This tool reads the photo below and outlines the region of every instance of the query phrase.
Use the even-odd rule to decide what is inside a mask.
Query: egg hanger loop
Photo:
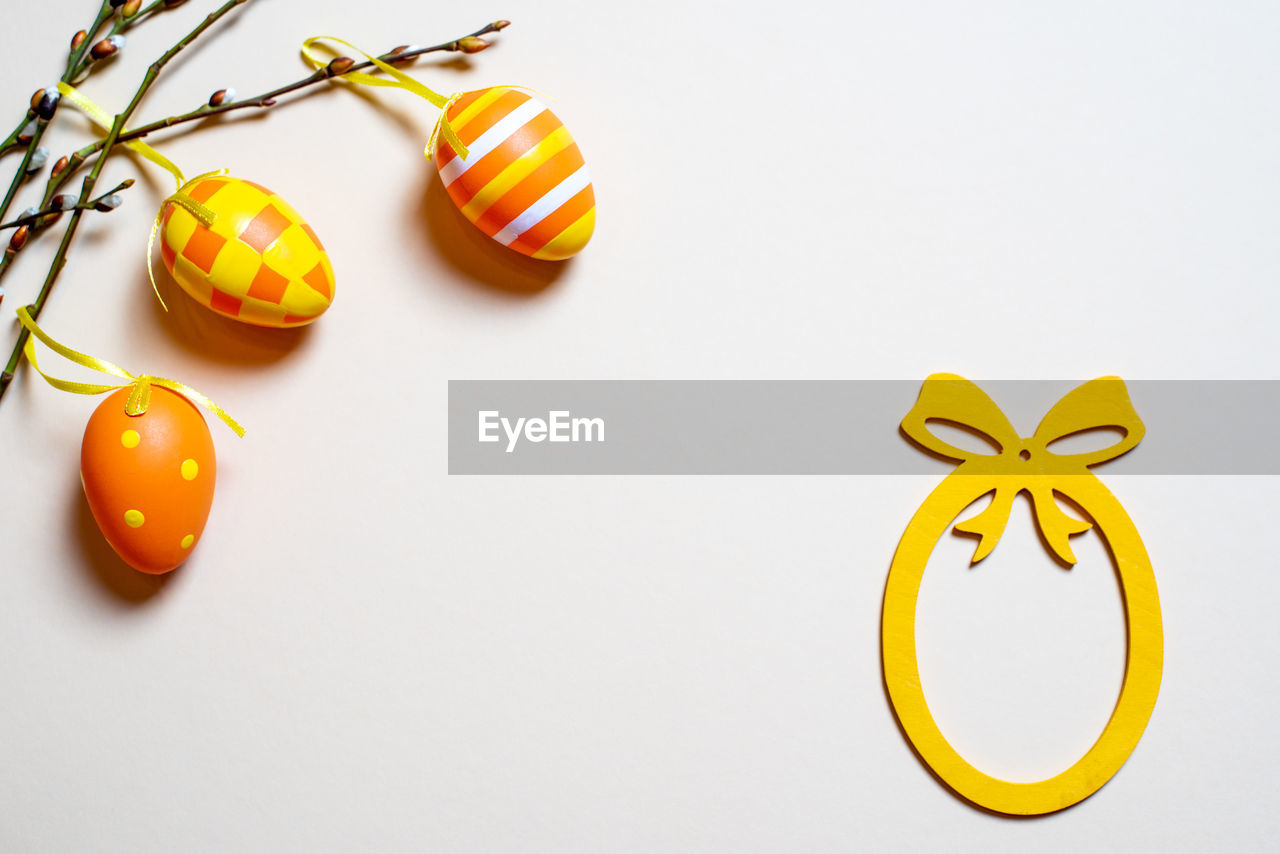
[[[223,169],[205,173],[190,181],[186,179],[180,167],[141,139],[124,142],[127,146],[140,155],[168,171],[175,180],[175,191],[165,201],[171,201],[190,211],[197,220],[207,227],[211,226],[217,215],[207,207],[184,193],[184,188],[194,181],[227,171]],[[58,89],[62,96],[79,109],[96,125],[102,130],[109,131],[114,121],[113,117],[97,104],[70,85],[60,81]],[[160,228],[164,207],[163,201],[153,221],[148,243],[146,259],[149,279],[156,297],[164,310],[168,311],[167,305],[159,291],[154,274],[152,258],[155,240]]]
[[[448,108],[465,93],[456,92],[448,96],[441,95],[407,74],[345,40],[331,36],[317,36],[306,39],[301,46],[301,52],[304,58],[313,68],[320,69],[329,65],[312,51],[312,46],[321,41],[330,41],[352,49],[394,79],[389,80],[362,72],[352,71],[330,79],[341,79],[363,85],[404,89],[417,95],[441,110],[424,151],[426,158],[433,158],[438,139],[442,137],[462,157],[467,157],[468,150],[451,127],[447,119]]]
[[[101,130],[109,131],[114,122],[114,117],[90,99],[70,85],[61,81],[58,85],[58,90],[62,96],[79,109]],[[170,160],[144,141],[139,139],[126,141],[124,144],[142,156],[165,169],[175,178],[176,190],[180,190],[186,180],[180,168]]]
[[[76,351],[58,342],[42,330],[30,315],[29,307],[20,307],[16,312],[19,322],[31,335],[24,347],[24,353],[30,364],[50,386],[62,391],[85,395],[96,395],[124,388],[131,389],[125,408],[126,414],[135,417],[146,413],[149,406],[151,386],[159,386],[179,394],[217,416],[239,437],[243,437],[245,430],[233,417],[208,397],[190,386],[175,380],[145,374],[137,375],[111,362]],[[34,344],[37,339],[55,353],[73,363],[124,381],[120,383],[104,384],[76,382],[54,377],[45,373],[38,363]]]

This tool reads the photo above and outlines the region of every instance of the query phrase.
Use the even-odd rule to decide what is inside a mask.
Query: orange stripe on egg
[[[538,223],[532,226],[508,246],[525,254],[533,254],[544,247],[595,207],[595,200],[593,188],[590,184]]]
[[[462,207],[516,161],[540,144],[564,125],[548,109],[532,119],[520,128],[506,141],[477,161],[465,174],[465,180],[460,176],[448,185],[448,192],[458,206]]]
[[[473,221],[484,213],[495,201],[499,199],[548,159],[573,144],[573,140],[567,129],[561,125],[551,134],[515,160],[496,177],[487,183],[461,208],[465,216]]]
[[[547,160],[494,203],[486,212],[475,221],[476,225],[491,238],[585,164],[577,145],[573,144]]]
[[[447,113],[448,118],[452,126],[456,129],[463,126],[470,121],[483,110],[501,97],[505,90],[501,87],[492,87],[473,93],[476,97],[463,103],[466,98],[461,98],[451,106]]]
[[[474,118],[479,112],[499,98],[504,92],[503,87],[491,87],[471,93],[477,97],[473,99],[461,98],[451,106],[447,114],[452,127],[459,127]]]
[[[470,146],[480,137],[522,104],[530,99],[530,95],[516,90],[496,87],[486,91],[486,98],[478,99],[468,110],[460,112],[457,118],[450,115],[450,125],[464,145]],[[437,146],[437,164],[438,168],[456,157],[456,153],[448,142],[442,139]]]
[[[484,89],[470,91],[461,95],[451,106],[449,112],[451,119],[460,114],[468,108],[488,90]]]
[[[593,205],[590,210],[531,256],[536,259],[557,261],[569,258],[581,251],[589,241],[594,231],[596,209]]]
[[[471,145],[484,133],[489,130],[523,103],[531,98],[527,93],[509,89],[472,119],[460,125],[454,125],[454,130],[464,145]]]

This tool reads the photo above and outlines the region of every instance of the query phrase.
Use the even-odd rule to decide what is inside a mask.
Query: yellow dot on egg
[[[135,509],[130,509],[125,512],[124,517],[126,524],[133,528],[141,527],[145,521],[144,515],[139,511]]]
[[[180,544],[183,549],[189,549],[193,545],[194,541],[194,535],[188,534],[182,538]]]
[[[198,465],[194,459],[186,459],[181,466],[181,473],[183,478],[188,481],[192,481],[197,477],[199,470]]]
[[[121,443],[125,448],[130,449],[137,447],[140,442],[140,436],[138,432],[129,428],[121,434]]]

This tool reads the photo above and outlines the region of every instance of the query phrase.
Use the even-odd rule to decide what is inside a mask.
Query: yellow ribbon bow
[[[216,215],[204,205],[187,195],[183,190],[188,184],[225,171],[219,170],[205,173],[188,182],[180,168],[174,163],[142,140],[131,140],[123,143],[140,155],[170,172],[176,183],[175,192],[164,201],[173,202],[188,210],[202,224],[207,227],[213,224]],[[63,97],[79,109],[102,130],[109,131],[115,119],[92,100],[65,82],[59,82],[58,90]],[[147,248],[147,270],[154,292],[162,307],[167,311],[167,306],[160,294],[154,275],[152,258],[154,245],[160,226],[164,210],[163,202],[153,221]]]
[[[329,36],[318,36],[305,39],[300,51],[305,59],[313,68],[320,69],[329,63],[314,52],[311,47],[320,41],[329,41],[346,46],[363,56],[377,68],[394,78],[390,80],[361,72],[352,71],[333,78],[371,86],[401,88],[411,92],[426,100],[441,111],[424,150],[426,158],[433,158],[439,138],[443,137],[461,158],[466,158],[468,150],[451,127],[447,118],[448,110],[464,93],[456,92],[448,96],[441,95],[393,66],[340,38]]]
[[[989,506],[979,515],[954,525],[956,531],[977,535],[980,539],[971,562],[978,563],[995,548],[1006,526],[1015,496],[1024,490],[1030,496],[1039,530],[1054,553],[1068,564],[1076,564],[1068,538],[1093,526],[1062,511],[1054,498],[1055,492],[1071,499],[1072,484],[1082,477],[1094,478],[1088,467],[1120,456],[1138,444],[1146,431],[1131,403],[1124,382],[1118,377],[1102,377],[1082,384],[1061,398],[1045,415],[1031,438],[1020,438],[1002,411],[977,385],[955,374],[933,374],[925,380],[917,402],[900,423],[904,432],[919,445],[940,456],[961,462],[949,477],[976,477],[982,494],[995,491]],[[1108,447],[1083,453],[1057,454],[1048,449],[1049,444],[1072,434],[1107,428],[1120,429],[1125,437]],[[1000,449],[998,454],[986,454],[957,448],[929,431],[928,421],[946,422],[985,435]]]
[[[146,412],[150,404],[151,386],[158,386],[175,392],[213,413],[241,438],[246,430],[224,410],[209,398],[193,388],[178,381],[149,375],[136,375],[112,363],[68,348],[51,338],[34,322],[27,306],[17,309],[18,322],[32,334],[24,346],[24,353],[31,366],[53,387],[63,391],[79,394],[94,395],[131,387],[125,410],[128,416],[139,416]],[[59,355],[78,365],[125,380],[116,384],[101,384],[74,382],[53,377],[45,373],[38,364],[34,344],[35,338]]]

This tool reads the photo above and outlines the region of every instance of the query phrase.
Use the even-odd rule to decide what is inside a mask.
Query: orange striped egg
[[[212,438],[202,415],[188,399],[168,389],[152,386],[148,411],[133,417],[124,411],[131,389],[118,389],[98,406],[87,425],[82,445],[81,474],[85,494],[98,527],[114,550],[129,566],[152,575],[168,572],[186,560],[202,533],[213,502],[216,463]]]
[[[269,327],[294,327],[311,323],[330,306],[334,292],[334,272],[322,244],[308,223],[281,197],[257,183],[228,176],[210,176],[193,180],[164,202],[161,216],[161,256],[166,269],[190,296],[212,310],[247,323]],[[209,214],[213,218],[206,224],[200,220]]]
[[[451,104],[447,112],[448,122],[469,153],[463,159],[441,135],[436,143],[435,162],[449,195],[468,220],[500,243],[531,257],[548,260],[566,259],[582,250],[592,235],[595,219],[595,199],[589,173],[577,144],[557,116],[537,98],[516,89],[500,86],[466,93]]]

